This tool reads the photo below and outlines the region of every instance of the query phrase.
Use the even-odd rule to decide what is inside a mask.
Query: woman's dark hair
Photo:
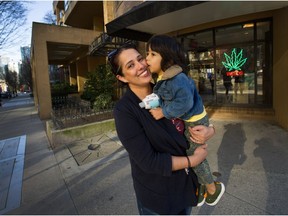
[[[110,64],[112,71],[115,76],[118,75],[124,76],[123,75],[123,74],[121,66],[119,62],[119,55],[125,50],[129,49],[133,49],[137,50],[135,45],[131,44],[125,44],[120,47],[112,51],[108,54],[108,61]]]
[[[161,68],[164,72],[165,71],[171,66],[176,64],[180,66],[184,70],[187,68],[186,63],[185,54],[181,46],[177,41],[176,39],[167,35],[156,35],[151,37],[147,43],[146,48],[147,52],[149,49],[149,47],[154,51],[160,54],[162,58],[161,64]]]

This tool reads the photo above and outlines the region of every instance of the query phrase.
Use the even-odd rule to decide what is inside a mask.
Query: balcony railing
[[[136,41],[127,39],[126,38],[114,37],[110,36],[106,33],[103,33],[93,41],[89,48],[89,51],[90,55],[101,55],[106,56],[110,51],[115,49],[123,45],[124,44],[130,43],[131,44],[136,44]]]

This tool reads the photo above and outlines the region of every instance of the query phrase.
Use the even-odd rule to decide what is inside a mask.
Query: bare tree
[[[17,0],[9,1],[1,0],[0,3],[0,21],[1,19],[0,26],[0,50],[14,45],[17,40],[21,39],[21,35],[19,32],[22,28],[26,22],[26,19],[28,10],[26,6],[27,2],[23,1],[15,1]]]
[[[9,91],[16,92],[17,92],[17,88],[18,80],[17,72],[13,71],[10,71],[7,64],[6,66],[5,64],[4,68],[5,74],[5,81],[8,86],[9,90]]]
[[[31,90],[32,88],[32,71],[30,61],[30,59],[26,57],[22,62],[21,67],[19,73],[19,83],[20,85],[24,85],[30,88]]]
[[[45,17],[44,15],[43,22],[44,22],[48,24],[52,24],[56,25],[56,21],[57,23],[56,18],[56,17],[53,12],[54,11],[48,11],[47,13],[46,11]]]

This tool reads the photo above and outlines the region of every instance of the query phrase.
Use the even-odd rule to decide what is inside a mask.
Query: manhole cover
[[[78,165],[80,166],[82,165],[104,157],[108,155],[118,151],[118,150],[123,148],[123,147],[113,140],[109,138],[106,134],[102,134],[94,137],[88,138],[90,139],[79,140],[69,144],[67,144],[67,146],[74,158]]]

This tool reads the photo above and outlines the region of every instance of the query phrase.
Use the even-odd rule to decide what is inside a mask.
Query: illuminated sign
[[[222,62],[222,63],[228,72],[226,72],[227,76],[240,76],[244,74],[244,73],[241,69],[241,68],[245,63],[247,60],[247,58],[243,58],[243,48],[237,55],[236,50],[236,49],[235,47],[232,51],[231,56],[225,53],[224,54],[226,61],[227,62]]]

